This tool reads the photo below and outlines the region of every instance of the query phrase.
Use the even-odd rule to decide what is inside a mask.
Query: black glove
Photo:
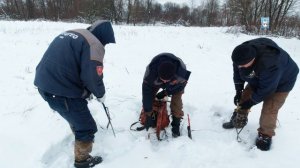
[[[155,124],[151,114],[153,113],[150,114],[148,114],[150,115],[146,114],[146,118],[145,125],[144,125],[147,131],[149,131],[147,130]]]
[[[251,108],[252,106],[256,104],[253,100],[250,99],[246,101],[241,104],[240,105],[240,106],[242,110],[246,110],[247,108],[247,110]]]
[[[165,90],[162,90],[162,91],[156,94],[156,98],[160,100],[164,98],[167,94]]]
[[[241,99],[242,93],[243,92],[241,89],[240,91],[236,91],[236,95],[234,97],[234,104],[237,106]]]

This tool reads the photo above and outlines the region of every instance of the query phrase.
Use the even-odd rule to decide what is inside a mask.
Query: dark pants
[[[96,123],[95,122],[88,108],[86,100],[81,98],[69,98],[58,96],[39,90],[40,95],[42,96],[44,100],[48,102],[49,105],[53,110],[58,112],[69,124],[72,130],[75,135],[75,139],[79,141],[89,142],[94,140],[94,135],[97,131]]]

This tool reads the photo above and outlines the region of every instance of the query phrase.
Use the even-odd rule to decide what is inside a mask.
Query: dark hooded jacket
[[[148,66],[147,66],[143,81],[142,89],[143,95],[143,107],[145,112],[149,112],[152,111],[152,106],[154,98],[154,92],[161,88],[166,90],[167,95],[172,95],[179,92],[183,91],[186,85],[189,78],[191,72],[187,70],[185,65],[181,59],[177,57],[170,53],[163,53],[154,57]],[[175,78],[170,81],[171,82],[165,83],[164,83],[159,79],[158,72],[159,67],[160,63],[165,62],[165,61],[169,61],[175,64],[176,66],[176,71]]]
[[[102,97],[105,93],[105,89],[103,81],[103,60],[105,51],[104,47],[106,44],[115,42],[113,30],[110,21],[98,21],[89,28],[91,31],[84,29],[79,29],[63,32],[54,39],[46,51],[36,68],[36,72],[34,84],[41,90],[56,95],[71,98],[86,98],[92,93],[97,97]]]
[[[254,103],[258,103],[264,100],[268,96],[276,92],[289,92],[293,87],[295,83],[297,78],[297,74],[299,73],[299,69],[295,62],[291,58],[288,53],[278,46],[275,42],[270,39],[266,38],[260,38],[244,42],[243,44],[247,44],[251,45],[255,48],[257,53],[254,64],[248,68],[239,68],[234,62],[233,64],[235,89],[238,91],[244,89],[244,83],[247,82],[254,91],[251,98]]]
[[[115,39],[113,30],[111,25],[110,22],[101,20],[97,21],[92,25],[89,27],[88,28],[88,29],[104,46],[109,43],[115,43]]]

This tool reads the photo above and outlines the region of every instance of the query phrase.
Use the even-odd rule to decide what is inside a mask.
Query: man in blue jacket
[[[142,87],[143,101],[143,108],[146,115],[146,119],[145,126],[146,130],[147,130],[154,125],[152,118],[152,108],[153,102],[155,98],[162,99],[166,96],[172,96],[170,107],[171,108],[172,120],[171,124],[172,126],[172,133],[173,137],[177,137],[181,135],[179,130],[181,118],[184,114],[182,110],[183,106],[182,101],[182,95],[183,93],[191,72],[186,70],[186,66],[181,59],[170,53],[161,53],[153,58],[149,65],[147,66],[143,81]],[[161,87],[163,89],[161,92],[157,93]]]
[[[272,138],[275,134],[275,131],[278,112],[284,103],[289,93],[292,89],[296,81],[299,70],[297,65],[291,58],[288,53],[281,48],[273,41],[267,38],[259,38],[244,42],[233,50],[232,57],[234,74],[233,78],[235,86],[236,92],[234,99],[234,103],[237,107],[229,122],[223,124],[223,128],[227,129],[236,128],[242,128],[246,125],[248,120],[247,117],[251,107],[263,101],[263,107],[262,107],[258,131],[258,136],[256,140],[256,147],[262,150],[269,150],[272,142]],[[248,83],[244,89],[244,82]]]
[[[46,51],[36,69],[36,74],[34,84],[38,87],[38,91],[51,108],[59,113],[69,124],[75,136],[75,145],[74,149],[75,157],[74,167],[80,168],[91,167],[102,162],[102,158],[99,156],[91,156],[89,155],[92,150],[94,135],[97,131],[96,124],[88,108],[86,98],[90,96],[91,93],[96,96],[98,101],[103,102],[105,94],[105,87],[103,81],[103,60],[105,51],[104,46],[110,43],[115,43],[114,33],[111,23],[108,21],[100,21],[102,20],[96,22],[86,29],[77,29],[64,32],[57,36],[52,42]]]

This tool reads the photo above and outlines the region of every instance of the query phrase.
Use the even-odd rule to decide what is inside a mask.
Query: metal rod
[[[116,137],[115,132],[113,126],[111,122],[111,120],[108,107],[106,107],[104,103],[102,103],[104,110],[108,119],[107,130],[110,124],[110,126],[111,126],[113,134],[114,134],[114,137]]]

